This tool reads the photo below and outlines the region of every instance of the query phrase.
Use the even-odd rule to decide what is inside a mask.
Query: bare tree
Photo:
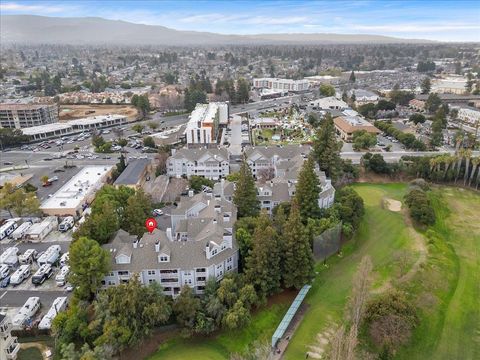
[[[258,172],[257,176],[258,180],[264,183],[267,181],[269,181],[275,177],[275,171],[273,167],[268,167],[270,168],[260,169]]]

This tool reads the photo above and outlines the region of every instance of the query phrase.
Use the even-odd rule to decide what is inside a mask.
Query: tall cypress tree
[[[301,220],[299,204],[295,198],[293,200],[289,218],[284,227],[283,234],[283,245],[284,249],[283,268],[283,280],[286,288],[294,287],[298,289],[307,283],[312,277],[314,269],[314,262],[312,250],[310,244],[310,238],[308,233]]]
[[[248,282],[254,286],[260,299],[264,299],[268,296],[274,293],[280,289],[281,272],[280,265],[280,255],[277,234],[267,214],[263,212],[258,220],[253,237],[253,245],[249,256],[246,261],[246,266],[245,275]]]
[[[320,209],[318,204],[318,200],[320,192],[319,180],[315,172],[313,159],[310,156],[307,161],[305,161],[299,174],[297,183],[295,196],[298,204],[299,204],[302,221],[306,222],[310,218],[315,218],[319,216]]]
[[[255,185],[255,181],[252,174],[250,168],[244,159],[240,168],[239,174],[239,178],[236,184],[235,192],[233,198],[233,203],[237,206],[238,210],[238,217],[257,216],[260,208],[260,204],[257,198],[257,193]]]
[[[316,161],[317,161],[321,170],[325,172],[327,177],[329,177],[333,180],[336,180],[340,174],[342,165],[342,161],[340,157],[340,153],[342,146],[342,142],[336,140],[334,121],[329,113],[327,115],[317,131],[313,146]]]

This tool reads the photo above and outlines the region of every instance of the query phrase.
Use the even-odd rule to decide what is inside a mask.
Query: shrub
[[[435,214],[432,205],[425,192],[419,189],[412,189],[405,197],[405,202],[409,208],[411,217],[416,221],[424,225],[433,225],[435,222]]]

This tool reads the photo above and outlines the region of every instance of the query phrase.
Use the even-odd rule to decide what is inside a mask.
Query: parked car
[[[155,216],[161,216],[165,213],[160,209],[154,209],[152,213]]]
[[[7,276],[0,281],[0,288],[6,288],[10,283],[11,275],[9,275]]]

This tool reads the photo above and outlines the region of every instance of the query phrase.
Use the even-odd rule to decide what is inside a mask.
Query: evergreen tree
[[[152,208],[151,199],[147,196],[143,190],[138,190],[134,195],[129,197],[124,212],[124,217],[121,226],[124,230],[128,231],[130,234],[134,234],[138,236],[142,236],[145,232],[145,228],[144,224],[146,219],[150,216]]]
[[[421,86],[421,93],[424,94],[429,94],[431,89],[431,82],[429,77],[427,77],[422,81]]]
[[[235,192],[233,198],[233,203],[237,206],[238,210],[238,217],[254,216],[258,215],[260,207],[259,200],[258,202],[254,178],[250,169],[246,161],[244,160],[240,168],[239,174],[239,178],[236,184]]]
[[[296,189],[295,198],[300,207],[300,212],[302,220],[305,224],[308,218],[315,218],[319,216],[320,209],[318,204],[318,200],[321,189],[320,190],[319,180],[315,172],[313,158],[309,157],[307,161],[305,161],[299,174]]]
[[[313,253],[310,244],[310,236],[303,224],[302,225],[299,203],[295,197],[293,200],[289,218],[285,224],[282,235],[283,237],[284,256],[283,267],[283,280],[286,288],[294,287],[299,289],[309,281],[313,275],[314,265]]]
[[[277,234],[267,214],[263,212],[258,221],[253,237],[253,246],[249,257],[247,257],[245,274],[248,283],[254,286],[260,299],[263,299],[279,290],[280,286],[281,272],[280,265],[280,255],[278,243]]]
[[[349,81],[353,83],[355,83],[356,79],[353,69],[350,75],[349,80]]]
[[[237,94],[238,103],[244,103],[248,102],[249,98],[250,85],[247,80],[243,79],[245,78],[240,78],[237,82]]]
[[[318,162],[321,171],[325,171],[327,177],[329,177],[333,180],[337,179],[342,167],[342,161],[340,157],[340,153],[342,146],[342,142],[336,140],[335,128],[332,117],[328,114],[317,131],[313,146],[316,161]]]

